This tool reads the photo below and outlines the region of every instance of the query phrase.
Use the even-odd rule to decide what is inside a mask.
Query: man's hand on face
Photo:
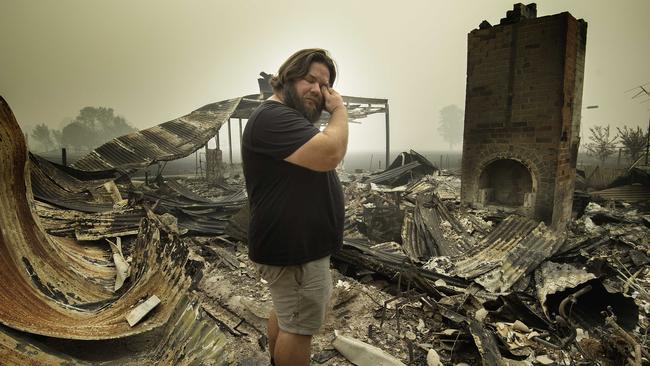
[[[341,95],[333,89],[326,86],[322,86],[321,91],[324,98],[325,104],[325,108],[331,115],[337,108],[346,108]]]

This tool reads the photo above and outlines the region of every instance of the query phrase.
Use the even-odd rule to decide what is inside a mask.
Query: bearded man
[[[270,82],[275,94],[260,105],[250,116],[243,134],[242,149],[243,168],[250,205],[249,256],[268,285],[273,301],[273,309],[268,321],[268,334],[271,363],[277,365],[309,365],[312,337],[321,327],[332,288],[330,268],[330,255],[341,247],[344,217],[344,201],[341,186],[335,169],[346,153],[348,137],[348,116],[341,95],[331,88],[336,76],[336,68],[328,52],[322,49],[305,49],[297,52],[287,59]],[[323,108],[331,115],[322,131],[313,124],[319,121]]]

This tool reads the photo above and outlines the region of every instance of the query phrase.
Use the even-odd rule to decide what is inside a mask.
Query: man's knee
[[[276,342],[280,342],[300,347],[301,346],[305,346],[309,347],[312,339],[312,335],[305,335],[286,332],[280,329],[277,338]]]

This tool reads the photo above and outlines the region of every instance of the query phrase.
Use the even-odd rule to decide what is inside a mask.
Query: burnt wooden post
[[[241,150],[242,138],[243,134],[242,129],[242,119],[240,118],[238,119],[239,123],[239,134],[240,148]]]
[[[232,155],[232,147],[231,128],[231,120],[229,117],[228,122],[228,136],[229,154],[229,160],[231,166],[233,164]]]
[[[645,149],[645,165],[648,166],[648,150],[650,150],[650,118],[648,121],[648,135],[646,136]]]

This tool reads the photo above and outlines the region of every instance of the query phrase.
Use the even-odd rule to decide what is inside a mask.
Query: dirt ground
[[[312,364],[335,365],[353,365],[333,349],[332,343],[335,338],[334,330],[376,346],[406,363],[409,363],[409,342],[411,345],[415,364],[423,364],[428,344],[417,343],[433,329],[425,324],[425,319],[414,317],[422,306],[416,301],[401,305],[411,309],[403,312],[398,329],[398,321],[395,315],[395,305],[398,301],[389,302],[383,322],[382,321],[383,304],[394,297],[380,287],[389,288],[387,281],[376,280],[367,274],[363,279],[363,283],[342,274],[337,269],[332,269],[334,288],[324,324],[320,332],[313,339]],[[269,365],[269,358],[266,343],[266,320],[272,305],[270,293],[248,258],[245,247],[228,245],[217,238],[205,240],[203,245],[208,248],[225,244],[230,246],[230,250],[239,263],[236,268],[218,259],[206,259],[205,274],[199,285],[199,292],[203,294],[206,311],[233,328],[241,321],[242,323],[237,329],[245,333],[237,336],[230,334],[230,341],[226,347],[230,363],[241,365]]]

